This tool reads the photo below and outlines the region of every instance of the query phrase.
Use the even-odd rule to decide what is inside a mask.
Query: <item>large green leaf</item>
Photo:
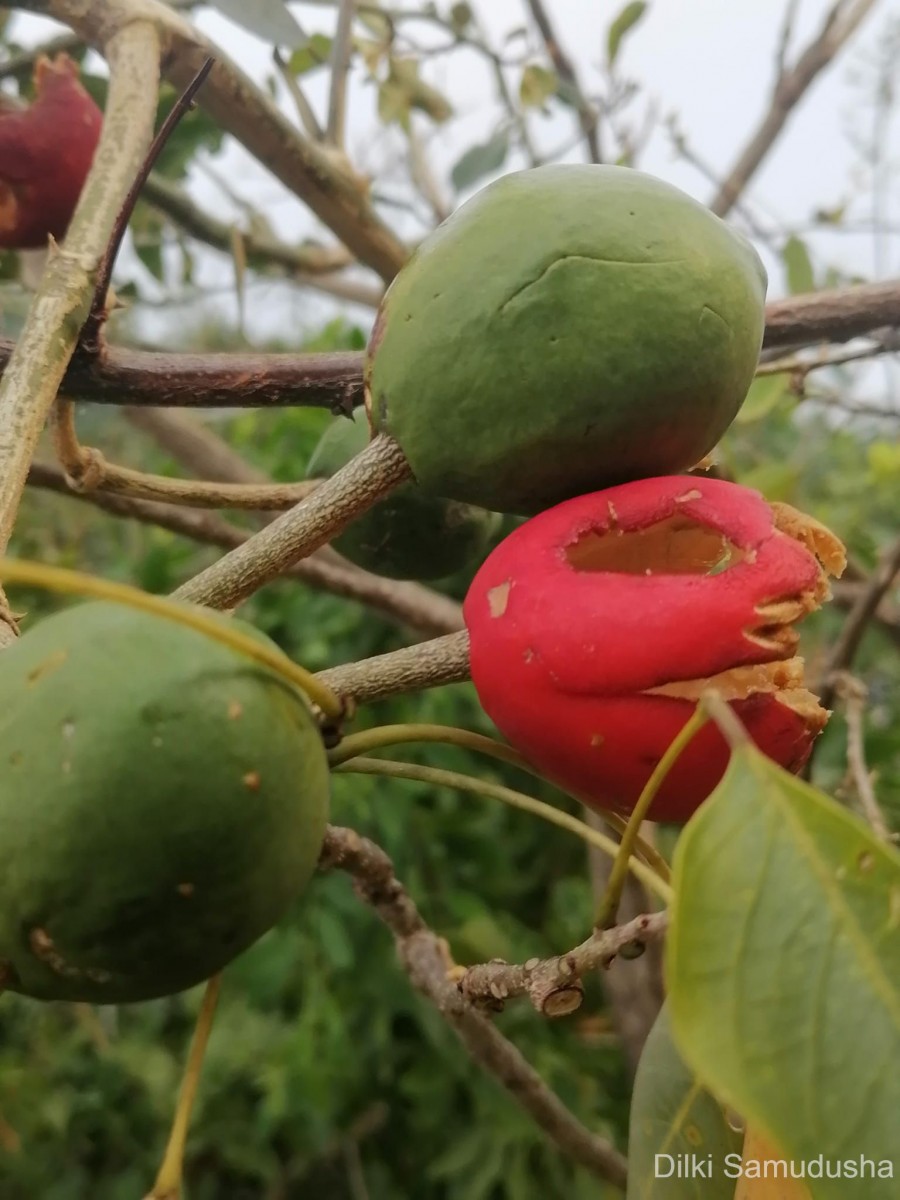
[[[826,796],[778,768],[751,746],[736,751],[722,783],[686,828],[675,851],[673,881],[676,895],[667,964],[672,1024],[677,1047],[707,1086],[773,1141],[792,1162],[867,1160],[900,1164],[900,854],[877,840],[865,825]],[[891,1200],[898,1194],[896,1179],[867,1177],[855,1182],[843,1177],[808,1180],[814,1200]]]
[[[663,1007],[644,1046],[635,1081],[630,1118],[628,1200],[733,1200],[734,1180],[725,1173],[727,1155],[734,1154],[740,1162],[742,1136],[728,1125],[720,1105],[698,1080],[673,1043],[668,1008]],[[710,1160],[714,1167],[709,1178],[696,1171],[678,1179],[678,1166],[686,1161],[684,1156],[695,1156],[703,1167]]]

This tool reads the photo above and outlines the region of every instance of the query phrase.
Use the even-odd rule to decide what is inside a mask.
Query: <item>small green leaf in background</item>
[[[673,878],[675,893],[668,947],[667,970],[672,1028],[679,1051],[711,1090],[799,1164],[815,1159],[891,1161],[897,1174],[900,1155],[900,855],[833,800],[779,768],[751,746],[735,750],[723,781],[686,827],[675,851]],[[897,1200],[897,1179],[867,1177],[852,1183],[847,1177],[810,1180],[814,1200]]]
[[[786,242],[781,252],[782,258],[786,271],[787,287],[792,294],[803,293],[815,290],[815,280],[813,268],[808,249],[805,242],[797,237],[792,235]]]
[[[631,1108],[628,1158],[629,1166],[627,1200],[733,1200],[734,1180],[725,1174],[726,1154],[741,1154],[742,1135],[730,1127],[718,1102],[702,1087],[673,1044],[668,1008],[663,1007],[644,1046],[636,1076]],[[716,1169],[710,1179],[696,1173],[691,1177],[678,1179],[675,1171],[668,1176],[669,1162],[663,1157],[657,1165],[656,1155],[672,1155],[677,1165],[680,1155],[693,1155],[705,1163],[709,1154]]]
[[[243,0],[210,0],[211,4],[228,18],[262,39],[275,45],[293,47],[299,45],[304,39],[303,32],[283,0],[252,0],[251,4]]]
[[[621,44],[626,36],[642,18],[647,8],[646,0],[631,0],[620,12],[609,27],[607,34],[607,54],[609,67],[614,65],[621,48]]]
[[[329,62],[332,50],[333,39],[321,33],[314,33],[300,46],[292,52],[289,61],[289,68],[296,77],[302,75]]]
[[[541,108],[547,100],[557,92],[559,84],[558,78],[555,72],[539,64],[528,64],[524,68],[520,82],[519,94],[521,103],[526,107]]]
[[[494,172],[504,165],[509,149],[509,140],[506,132],[502,130],[485,143],[472,146],[458,159],[451,172],[451,181],[456,191],[460,192],[473,184],[483,177]]]
[[[777,406],[792,395],[787,374],[775,374],[758,378],[754,380],[735,419],[740,424],[749,424],[767,417]]]

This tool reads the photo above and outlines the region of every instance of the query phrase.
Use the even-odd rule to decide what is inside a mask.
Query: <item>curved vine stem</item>
[[[357,757],[335,768],[337,773],[378,775],[400,779],[405,779],[448,787],[502,801],[512,807],[531,813],[576,835],[588,844],[596,847],[615,859],[620,847],[614,840],[591,828],[584,822],[544,802],[504,786],[476,779],[462,773],[442,769],[395,761]],[[672,888],[646,864],[632,855],[628,860],[628,868],[667,905],[672,899]]]
[[[327,753],[332,770],[356,757],[366,755],[372,751],[402,744],[421,742],[446,744],[481,753],[514,766],[543,782],[548,782],[524,758],[517,750],[492,737],[452,726],[410,723],[381,726],[347,736],[335,747]],[[660,878],[667,882],[671,879],[669,866],[657,850],[640,836],[636,836],[633,847]],[[600,815],[622,835],[626,829],[626,821],[616,813],[602,810]],[[577,796],[570,797],[579,800]]]
[[[281,651],[264,643],[198,608],[145,592],[129,585],[97,578],[84,573],[28,561],[0,557],[0,581],[35,586],[54,592],[95,597],[126,605],[181,624],[197,631],[270,668],[284,679],[300,689],[330,719],[339,719],[344,713],[343,701],[311,673],[302,668]]]
[[[199,1014],[166,1150],[154,1186],[145,1200],[177,1200],[180,1195],[186,1142],[204,1057],[211,1032],[221,985],[220,973],[208,981]]]
[[[609,928],[614,925],[629,866],[630,857],[638,841],[640,827],[664,780],[675,762],[689,743],[710,717],[699,704],[689,719],[673,740],[654,769],[628,819],[599,909],[595,923],[598,928]]]

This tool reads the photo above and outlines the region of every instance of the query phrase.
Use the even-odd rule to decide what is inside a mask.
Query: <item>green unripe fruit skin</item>
[[[621,166],[556,165],[513,173],[482,190],[426,239],[393,282],[382,303],[367,355],[367,404],[373,429],[390,433],[405,452],[416,480],[428,491],[503,512],[530,514],[567,498],[642,477],[676,473],[693,467],[712,449],[737,413],[754,375],[764,329],[765,269],[750,243],[682,191],[652,177]]]
[[[315,869],[327,821],[329,774],[324,745],[305,697],[265,667],[191,629],[156,616],[104,602],[69,608],[43,621],[0,656],[0,977],[7,988],[41,999],[121,1003],[173,994],[212,976],[275,924],[299,895]]]
[[[389,578],[425,580],[440,579],[459,571],[484,556],[491,536],[498,529],[499,517],[482,509],[426,493],[413,482],[399,486],[383,500],[357,518],[332,543],[333,548],[359,566]],[[370,436],[366,421],[337,417],[326,429],[310,460],[307,472],[308,478],[328,478],[348,462],[366,446]]]

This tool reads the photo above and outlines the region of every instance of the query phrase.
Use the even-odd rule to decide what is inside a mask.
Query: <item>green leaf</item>
[[[725,1155],[741,1153],[742,1136],[728,1125],[720,1105],[703,1087],[681,1057],[672,1039],[668,1008],[663,1007],[644,1046],[635,1080],[629,1127],[629,1171],[627,1200],[733,1200],[734,1182],[725,1175]],[[711,1180],[700,1176],[678,1179],[674,1171],[669,1177],[666,1170],[684,1154],[694,1154],[704,1161],[710,1154],[719,1168]]]
[[[791,396],[789,377],[785,374],[775,374],[755,379],[735,419],[738,424],[750,424],[766,417],[786,398]]]
[[[815,290],[815,279],[812,264],[807,246],[804,241],[793,235],[785,243],[781,252],[786,271],[788,289],[793,294],[807,292]]]
[[[509,149],[508,133],[501,131],[486,142],[472,146],[458,159],[451,172],[451,181],[457,192],[466,189],[483,177],[500,169],[505,162]]]
[[[619,53],[623,41],[627,34],[633,29],[643,16],[647,8],[646,0],[631,0],[619,13],[609,27],[607,34],[607,52],[608,62],[610,66],[614,65]]]
[[[331,54],[333,39],[321,33],[315,33],[305,40],[304,44],[292,52],[289,61],[289,68],[295,76],[302,75],[329,62]]]
[[[304,33],[282,0],[253,0],[252,4],[243,0],[210,0],[211,4],[228,18],[262,39],[278,46],[298,46],[304,39]]]
[[[667,969],[672,1027],[679,1050],[704,1083],[793,1161],[871,1159],[877,1165],[897,1157],[900,1099],[900,855],[833,800],[779,768],[750,745],[735,751],[723,781],[685,829],[674,854],[675,900],[668,946]],[[820,1178],[813,1183],[815,1200],[842,1200],[859,1195],[871,1200],[896,1198],[896,1180],[866,1177],[865,1182],[848,1188],[847,1178]]]
[[[545,104],[547,100],[557,92],[559,84],[558,77],[554,71],[538,64],[529,64],[524,68],[521,79],[519,91],[520,100],[523,106],[539,108]]]

